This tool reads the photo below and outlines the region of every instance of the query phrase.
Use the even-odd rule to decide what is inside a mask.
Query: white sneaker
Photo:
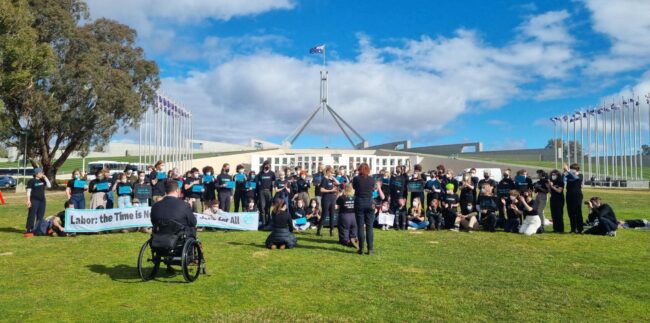
[[[611,231],[606,234],[611,237],[616,237],[616,231]]]
[[[450,231],[457,232],[459,232],[459,229],[457,228],[453,228],[451,229],[450,230]]]

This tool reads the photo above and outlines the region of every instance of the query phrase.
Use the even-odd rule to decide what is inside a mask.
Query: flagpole
[[[581,163],[580,164],[581,168],[584,168],[585,163],[585,159],[584,149],[585,151],[584,144],[584,136],[583,119],[585,115],[582,111],[579,111],[580,115],[580,139],[581,143],[580,156]]]
[[[577,148],[576,129],[576,115],[574,112],[573,121],[573,141],[574,159],[573,157],[574,163],[577,163]]]
[[[555,169],[558,169],[558,165],[557,142],[557,126],[556,122],[553,117],[552,119],[553,125],[553,143],[555,162]]]
[[[559,121],[560,129],[560,155],[559,153],[560,161],[563,165],[564,163],[564,130],[563,121],[561,117]]]
[[[613,179],[616,179],[618,175],[617,162],[616,153],[617,155],[616,140],[616,130],[615,126],[616,112],[615,104],[613,103],[611,106],[611,111],[610,128],[611,132],[612,150],[611,163],[613,168],[612,169],[612,174]]]
[[[589,178],[590,182],[594,174],[593,173],[591,169],[591,114],[591,110],[587,108],[587,142],[588,140],[587,147],[587,162],[589,165]]]
[[[603,105],[603,109],[604,109],[602,121],[603,123],[603,155],[605,169],[604,174],[605,181],[609,176],[609,167],[608,146],[607,124],[607,113],[608,111],[604,103]]]

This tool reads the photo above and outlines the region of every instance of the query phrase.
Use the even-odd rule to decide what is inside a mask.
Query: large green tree
[[[45,62],[52,60],[52,68],[42,68],[42,73],[30,72],[32,86],[23,86],[12,92],[1,90],[0,96],[6,107],[0,111],[0,118],[10,120],[9,129],[0,134],[8,145],[24,151],[23,139],[27,133],[28,143],[27,155],[32,165],[40,165],[51,179],[55,179],[57,171],[72,153],[84,147],[105,143],[119,130],[136,126],[141,116],[152,101],[159,84],[158,68],[155,62],[146,60],[142,49],[135,45],[136,32],[127,26],[108,19],[90,20],[86,4],[79,0],[32,0],[27,2],[27,12],[21,10],[21,18],[30,23],[27,27],[36,32],[36,37],[22,37],[35,48],[47,47],[49,54],[40,54]],[[15,0],[9,2],[12,7],[25,8],[25,1]],[[1,51],[6,44],[0,44]]]

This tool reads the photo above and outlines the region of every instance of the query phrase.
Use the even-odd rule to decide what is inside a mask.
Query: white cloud
[[[432,39],[425,36],[416,40],[404,40],[401,46],[377,47],[365,35],[359,34],[359,54],[354,60],[334,60],[329,63],[330,78],[329,97],[331,106],[361,133],[388,132],[394,137],[422,138],[441,131],[443,127],[474,106],[497,107],[522,94],[522,85],[545,79],[561,80],[576,64],[575,54],[571,47],[573,40],[562,25],[567,16],[564,12],[553,12],[527,19],[519,29],[520,35],[504,47],[495,47],[484,43],[474,31],[459,30],[454,37]],[[186,77],[163,79],[163,88],[194,111],[194,115],[205,116],[197,121],[197,130],[203,136],[218,140],[243,141],[251,137],[281,137],[287,135],[317,107],[319,94],[318,75],[320,67],[313,60],[293,58],[271,52],[252,50],[250,54],[241,55],[228,51],[210,59],[220,61],[207,71],[193,71]],[[307,132],[314,134],[341,134],[336,125],[327,114],[317,117]],[[204,45],[219,44],[219,39],[207,39]],[[533,26],[539,29],[550,29],[530,31]]]
[[[595,74],[604,73],[614,73],[642,68],[650,63],[650,21],[647,16],[650,11],[650,1],[644,0],[619,0],[615,1],[603,0],[583,0],[586,6],[590,10],[593,29],[605,35],[611,41],[611,47],[608,53],[597,57],[587,71]]]

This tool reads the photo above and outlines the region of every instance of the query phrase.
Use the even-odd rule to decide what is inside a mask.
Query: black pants
[[[434,229],[439,230],[444,226],[444,221],[443,217],[441,213],[430,213],[426,216],[429,222],[429,229],[432,230]]]
[[[587,234],[600,235],[605,235],[609,232],[613,231],[617,231],[618,225],[612,221],[606,218],[600,218],[598,220],[598,225],[594,226],[584,232]]]
[[[564,199],[562,198],[555,198],[551,197],[550,204],[551,216],[553,223],[553,231],[557,233],[564,233],[564,217],[563,219]]]
[[[248,201],[247,200],[247,191],[245,190],[235,190],[234,199],[234,212],[239,212],[240,206],[241,205],[242,212],[246,210]]]
[[[374,246],[373,225],[375,218],[375,210],[372,205],[372,200],[368,199],[367,201],[361,201],[355,200],[356,211],[356,219],[358,232],[359,246],[359,253],[362,253],[364,248],[364,239],[367,243],[367,247],[368,251],[374,250]]]
[[[339,242],[344,245],[348,245],[352,239],[356,238],[358,233],[356,218],[354,213],[347,213],[343,214],[339,214],[338,221],[338,226]]]
[[[497,227],[500,227],[505,228],[506,218],[506,213],[504,210],[504,205],[501,201],[501,197],[500,196],[497,200],[498,208],[498,212]],[[510,196],[505,196],[506,201],[508,201],[509,197]],[[505,206],[506,208],[510,205],[506,202]]]
[[[493,212],[488,212],[487,214],[483,214],[482,216],[483,224],[484,229],[489,232],[495,232],[496,230],[497,215]]]
[[[44,218],[46,203],[46,201],[42,201],[37,199],[30,199],[31,205],[28,211],[28,215],[26,225],[26,232],[33,232],[37,223]]]
[[[336,201],[336,194],[332,193],[327,193],[322,196],[322,216],[318,226],[319,231],[322,229],[324,220],[329,217],[329,225],[330,233],[332,232],[334,223],[334,216]]]
[[[573,196],[567,193],[566,202],[567,212],[568,214],[571,228],[571,232],[576,233],[581,233],[583,230],[582,202],[582,196]]]
[[[220,191],[218,194],[219,205],[220,209],[226,212],[230,212],[230,211],[232,192],[229,190],[225,191]]]
[[[270,210],[272,202],[272,195],[270,190],[260,190],[259,196],[259,200],[258,204],[260,216],[260,218],[265,226],[270,223]]]

